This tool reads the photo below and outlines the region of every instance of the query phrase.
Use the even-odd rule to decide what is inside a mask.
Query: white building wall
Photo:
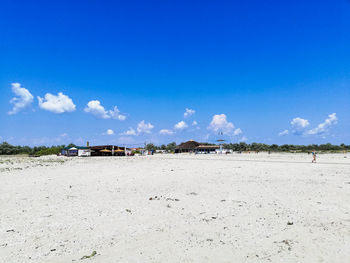
[[[78,156],[91,156],[91,154],[90,149],[79,149],[78,152]]]

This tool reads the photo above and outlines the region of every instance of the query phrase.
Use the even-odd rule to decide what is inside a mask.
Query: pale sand
[[[311,164],[311,155],[301,154],[259,154],[206,155],[161,155],[145,157],[111,157],[77,158],[54,157],[30,158],[0,157],[0,262],[104,262],[235,262],[350,262],[350,154],[345,159],[343,154],[319,155],[318,163]],[[84,255],[89,255],[94,251],[98,252],[93,258],[80,260]]]

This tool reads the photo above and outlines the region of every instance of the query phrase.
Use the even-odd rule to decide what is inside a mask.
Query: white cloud
[[[312,135],[321,135],[327,132],[329,128],[333,125],[337,124],[338,119],[336,115],[336,113],[333,113],[327,116],[329,117],[322,123],[321,123],[315,128],[308,131],[307,134]]]
[[[109,135],[113,135],[114,133],[115,132],[111,129],[107,129],[106,134]]]
[[[285,130],[283,131],[278,134],[280,136],[284,136],[289,134],[289,131],[287,130]]]
[[[151,133],[151,130],[155,127],[150,123],[145,123],[145,121],[143,120],[138,124],[137,129],[138,133]]]
[[[105,109],[100,103],[100,101],[96,100],[91,100],[93,101],[89,101],[86,108],[84,110],[85,112],[90,113],[99,118],[105,119],[109,119],[110,117],[108,113]]]
[[[126,116],[121,114],[117,106],[114,106],[113,110],[107,110],[101,105],[100,101],[96,100],[91,100],[93,101],[89,101],[85,109],[84,110],[85,112],[90,113],[99,118],[106,119],[111,119],[109,118],[117,119],[122,121],[126,119]]]
[[[309,121],[308,120],[297,117],[295,118],[291,121],[291,125],[296,128],[304,128],[308,126],[309,125]]]
[[[119,110],[116,105],[113,110],[109,110],[109,114],[111,117],[111,118],[120,120],[122,121],[126,119],[126,116],[119,113],[121,112]]]
[[[233,134],[234,136],[238,136],[238,135],[242,134],[242,130],[239,128],[238,128],[234,130]]]
[[[143,119],[142,121],[138,123],[137,128],[136,130],[131,127],[126,131],[122,133],[119,134],[121,135],[132,136],[136,136],[142,133],[151,133],[151,132],[154,127],[151,123],[145,123],[145,122]]]
[[[178,130],[182,130],[188,127],[189,126],[185,123],[187,122],[182,121],[178,122],[178,123],[174,125],[174,128]]]
[[[17,113],[21,110],[25,108],[30,105],[33,101],[33,97],[29,90],[22,88],[20,83],[13,83],[11,84],[12,88],[12,92],[17,96],[10,100],[10,103],[14,105],[13,106],[12,110],[7,113],[10,115],[12,115]]]
[[[216,132],[221,132],[225,134],[232,132],[232,131],[234,128],[234,127],[233,123],[227,121],[226,116],[225,114],[216,114],[218,115],[214,115],[210,124],[208,127],[208,129],[213,131]]]
[[[167,129],[163,129],[158,132],[161,134],[166,135],[170,135],[174,134],[174,131]]]
[[[328,132],[329,128],[333,125],[337,124],[338,119],[335,112],[331,114],[329,114],[327,119],[323,122],[319,124],[316,128],[307,130],[307,128],[310,124],[308,120],[304,119],[298,117],[293,119],[291,122],[292,130],[291,132],[295,135],[323,135]],[[286,135],[290,132],[287,130],[285,130],[278,134],[280,136]]]
[[[130,127],[128,130],[122,133],[119,134],[121,135],[133,136],[137,135],[135,130],[134,129]]]
[[[305,130],[309,125],[309,121],[305,119],[299,118],[301,117],[297,117],[293,119],[290,124],[292,125],[292,133],[295,135],[300,135],[304,134]]]
[[[192,116],[194,113],[195,115],[195,110],[187,108],[185,110],[184,117],[186,118]]]
[[[72,99],[60,92],[58,95],[54,95],[50,93],[46,93],[44,97],[45,98],[42,98],[38,96],[39,107],[42,109],[53,112],[54,113],[60,114],[66,112],[70,112],[75,111],[76,107],[72,100]]]

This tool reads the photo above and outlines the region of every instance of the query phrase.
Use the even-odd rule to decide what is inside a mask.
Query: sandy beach
[[[48,262],[52,263],[75,262],[331,262],[349,262],[350,246],[350,154],[319,154],[317,164],[311,163],[311,156],[306,154],[253,154],[210,155],[168,154],[151,156],[76,158],[50,156],[37,158],[21,157],[0,157],[0,262]]]

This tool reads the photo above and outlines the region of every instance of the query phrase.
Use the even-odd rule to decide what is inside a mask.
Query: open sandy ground
[[[105,157],[83,158],[47,157],[38,158],[0,157],[0,262],[8,263],[19,262],[48,262],[52,263],[75,262],[276,262],[350,262],[350,157],[343,154],[319,155],[318,164],[311,164],[311,156],[304,154],[262,154],[202,155],[159,155],[143,157]]]

